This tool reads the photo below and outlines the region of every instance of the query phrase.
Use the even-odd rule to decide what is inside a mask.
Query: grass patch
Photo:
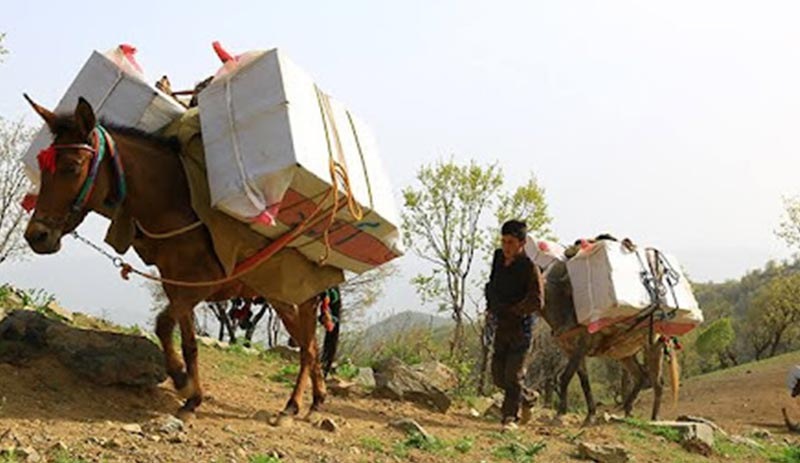
[[[296,378],[299,372],[300,366],[297,364],[289,364],[291,365],[286,365],[281,368],[274,374],[270,375],[269,379],[275,382],[291,385],[294,384]]]
[[[469,453],[472,449],[475,442],[474,438],[470,437],[464,437],[454,442],[453,446],[458,453],[464,454]]]
[[[775,455],[770,458],[770,461],[776,463],[800,463],[800,447],[795,445],[791,445],[784,448]]]
[[[491,454],[496,458],[509,461],[516,463],[526,463],[533,462],[537,454],[541,452],[546,446],[545,442],[527,443],[520,442],[519,440],[512,440],[494,448]]]
[[[378,439],[374,437],[363,437],[360,441],[361,446],[365,449],[374,452],[380,453],[384,453],[384,443]]]
[[[249,458],[249,463],[280,463],[281,459],[273,455],[256,455]]]
[[[80,458],[70,456],[67,452],[59,452],[52,461],[54,463],[87,463],[87,461]]]
[[[624,418],[622,423],[636,430],[647,432],[654,435],[662,437],[668,441],[676,443],[680,443],[682,438],[682,433],[677,429],[664,426],[653,425],[649,423],[633,418]]]
[[[347,380],[351,380],[356,377],[359,373],[359,369],[360,368],[349,362],[346,362],[336,367],[336,375],[341,378]]]

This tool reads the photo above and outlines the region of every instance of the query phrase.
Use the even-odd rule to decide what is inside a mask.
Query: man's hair
[[[527,226],[525,222],[517,220],[509,220],[502,225],[501,232],[502,235],[507,235],[512,236],[520,240],[525,240],[527,233]]]

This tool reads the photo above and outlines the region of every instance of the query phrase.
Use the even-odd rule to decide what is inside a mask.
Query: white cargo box
[[[171,122],[185,111],[183,107],[168,96],[143,80],[140,74],[135,73],[131,67],[120,61],[116,49],[104,54],[95,51],[84,65],[54,110],[55,113],[71,113],[75,109],[79,96],[85,98],[92,106],[99,120],[105,120],[121,125],[137,128],[147,132],[156,132]],[[28,176],[38,189],[39,180],[38,153],[52,143],[52,136],[46,126],[38,131],[23,158]]]
[[[650,307],[653,301],[645,283],[645,278],[652,278],[648,258],[648,251],[640,247],[633,251],[625,247],[622,243],[608,240],[600,240],[587,249],[582,250],[566,263],[572,287],[574,303],[578,322],[589,327],[589,332],[596,332],[609,325],[630,319]],[[676,259],[662,253],[662,262],[667,264],[671,273],[661,281],[665,290],[662,305],[669,317],[662,320],[656,318],[658,332],[674,335],[684,334],[703,322],[703,317],[689,283]]]
[[[551,265],[557,261],[565,261],[565,248],[557,242],[546,240],[539,240],[528,234],[524,248],[525,252],[529,259],[542,269],[547,271]]]
[[[346,169],[353,196],[366,212],[362,220],[356,222],[346,208],[339,212],[336,223],[330,229],[331,252],[326,263],[359,273],[384,263],[402,254],[398,217],[389,180],[379,159],[375,140],[365,125],[342,105],[322,92],[310,77],[278,50],[250,52],[236,65],[220,73],[199,96],[200,115],[212,206],[246,223],[268,237],[275,238],[291,229],[312,213],[332,184],[330,169],[332,160]],[[325,252],[320,226],[302,236],[292,244],[313,261],[319,259]]]

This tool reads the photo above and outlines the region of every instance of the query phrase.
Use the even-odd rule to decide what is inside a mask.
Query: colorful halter
[[[90,151],[93,155],[89,172],[73,204],[71,212],[78,213],[84,209],[94,189],[100,166],[107,152],[111,160],[117,178],[115,195],[111,198],[106,200],[105,206],[114,208],[119,205],[125,198],[127,191],[123,167],[114,142],[107,130],[98,124],[91,134],[92,145],[84,144],[72,144],[52,145],[41,151],[37,157],[41,171],[55,172],[56,155],[60,149],[82,149]]]

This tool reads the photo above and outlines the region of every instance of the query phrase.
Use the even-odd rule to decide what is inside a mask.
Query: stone
[[[338,425],[332,419],[328,418],[323,418],[318,425],[319,428],[325,431],[332,432],[334,433],[338,431]]]
[[[585,442],[581,442],[578,446],[578,452],[581,458],[591,460],[602,463],[625,463],[631,460],[628,450],[621,446],[601,445]]]
[[[356,384],[357,383],[346,381],[340,378],[332,378],[326,381],[326,386],[329,393],[336,397],[342,397],[344,398],[349,397]]]
[[[424,377],[433,385],[445,392],[449,392],[457,388],[459,383],[458,377],[450,368],[438,361],[429,361],[412,366],[411,369]]]
[[[159,421],[159,425],[157,429],[159,433],[166,434],[173,434],[181,431],[184,429],[185,425],[183,421],[171,415],[168,415]]]
[[[374,376],[376,384],[373,395],[378,398],[385,398],[393,400],[412,402],[432,409],[442,413],[446,413],[452,402],[445,392],[433,384],[426,378],[413,370],[398,359],[392,358],[383,362],[375,368]]]
[[[752,439],[737,435],[731,435],[730,438],[731,442],[741,445],[744,445],[761,451],[764,447],[763,445],[757,442]]]
[[[105,448],[114,449],[119,449],[123,447],[123,446],[122,442],[118,439],[114,438],[104,443],[103,447]]]
[[[724,437],[728,436],[727,432],[725,431],[719,426],[714,422],[706,418],[702,417],[687,415],[682,415],[677,418],[677,421],[682,422],[691,422],[702,423],[707,425],[711,427],[714,431],[718,433]]]
[[[714,440],[714,432],[711,426],[705,423],[689,422],[668,421],[650,422],[651,425],[671,428],[677,430],[681,433],[681,445],[688,451],[706,456],[710,456],[713,452]]]
[[[134,424],[126,424],[121,426],[122,430],[131,434],[143,435],[143,431],[141,425],[133,423]]]
[[[60,441],[57,441],[52,447],[51,445],[50,451],[54,453],[59,453],[68,452],[69,450],[68,446],[64,443]]]
[[[754,429],[750,434],[754,437],[756,438],[768,440],[772,440],[773,436],[771,432],[767,430],[763,429]]]
[[[470,408],[468,412],[471,417],[475,418],[479,418],[481,415],[481,413],[477,410],[474,408]]]
[[[400,419],[394,420],[389,423],[390,427],[400,430],[408,434],[412,434],[415,433],[419,434],[429,441],[432,441],[433,439],[432,435],[427,432],[419,423],[412,419],[406,418],[402,418]]]
[[[360,367],[355,377],[353,378],[353,382],[364,388],[371,389],[375,388],[376,384],[373,369],[368,367]]]
[[[89,381],[99,385],[107,386],[114,385],[155,387],[167,378],[161,349],[151,341],[143,337],[97,330],[73,328],[62,321],[49,318],[38,312],[18,310],[10,313],[0,324],[0,341],[4,341],[4,348],[0,358],[0,362],[18,363],[26,359],[42,356],[54,357],[66,368]]]
[[[54,301],[52,301],[45,306],[45,311],[54,316],[67,322],[72,323],[74,320],[72,313],[62,307]]]

